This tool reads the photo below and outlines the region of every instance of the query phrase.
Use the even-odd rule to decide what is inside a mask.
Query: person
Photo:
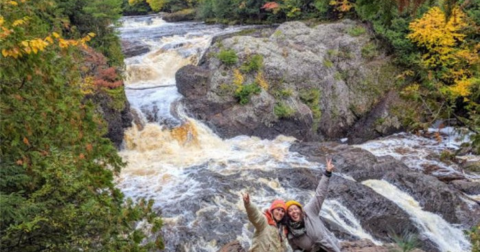
[[[249,221],[253,224],[255,230],[252,241],[252,245],[249,250],[251,252],[284,252],[289,250],[286,235],[286,229],[282,222],[285,216],[286,206],[284,201],[279,199],[273,201],[269,209],[261,213],[259,209],[250,201],[250,197],[248,193],[242,194],[242,196]]]
[[[331,159],[326,159],[326,169],[316,189],[315,196],[303,207],[299,202],[292,200],[286,202],[287,212],[287,217],[286,224],[288,232],[288,241],[294,252],[341,252],[340,247],[335,237],[329,232],[320,218],[319,214],[323,203],[327,195],[329,182],[334,166]]]

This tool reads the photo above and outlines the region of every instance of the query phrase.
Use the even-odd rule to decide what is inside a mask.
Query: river
[[[241,190],[250,192],[253,204],[265,209],[274,198],[306,200],[313,195],[313,191],[296,188],[281,182],[273,174],[284,169],[306,168],[311,169],[323,169],[325,164],[311,162],[299,153],[288,151],[296,139],[281,135],[273,140],[265,140],[254,137],[240,136],[229,139],[222,139],[201,122],[188,117],[180,102],[181,96],[175,87],[175,72],[183,66],[197,63],[216,35],[229,33],[252,27],[226,27],[219,25],[207,25],[195,22],[167,23],[157,16],[122,18],[123,25],[119,29],[122,40],[147,45],[150,52],[126,59],[126,94],[131,106],[138,114],[137,125],[126,131],[124,145],[119,155],[128,163],[115,182],[128,198],[138,199],[143,197],[155,200],[154,209],[160,213],[164,222],[163,233],[167,251],[216,251],[229,241],[238,240],[244,248],[248,248],[253,229],[248,223],[240,194]],[[362,183],[389,199],[406,211],[425,236],[435,243],[440,251],[470,251],[471,244],[462,233],[463,227],[446,222],[438,215],[422,210],[414,198],[384,180],[369,180]],[[458,173],[458,167],[427,159],[429,153],[458,148],[460,143],[467,140],[457,138],[454,131],[443,134],[447,137],[441,142],[405,133],[355,146],[369,151],[378,156],[390,155],[406,164],[413,169],[421,169],[423,163],[434,162],[442,168],[436,172],[449,173]],[[320,215],[340,226],[354,237],[367,238],[378,244],[383,244],[363,229],[355,215],[339,201],[327,199]],[[470,174],[470,179],[478,181],[480,177]]]

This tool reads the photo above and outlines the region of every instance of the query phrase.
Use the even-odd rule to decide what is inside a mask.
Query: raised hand
[[[241,194],[243,198],[244,204],[247,204],[247,206],[250,202],[250,198],[248,193],[243,194],[242,192]]]
[[[326,171],[328,172],[332,172],[334,169],[335,168],[332,162],[332,159],[331,158],[327,158],[326,161]]]

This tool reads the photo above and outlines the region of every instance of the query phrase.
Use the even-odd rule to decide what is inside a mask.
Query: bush
[[[222,49],[217,56],[218,59],[225,64],[229,66],[234,65],[238,62],[238,58],[235,51],[230,49],[231,50],[224,50]]]
[[[256,54],[254,55],[248,59],[248,61],[243,64],[240,69],[244,72],[248,73],[260,70],[263,66],[263,56],[258,54]]]
[[[279,118],[291,118],[295,114],[295,110],[282,102],[280,102],[276,104],[274,108],[274,114]]]
[[[259,94],[261,91],[261,89],[257,83],[251,83],[253,84],[244,85],[238,88],[235,92],[235,96],[238,100],[240,104],[244,105],[248,103],[252,94]]]

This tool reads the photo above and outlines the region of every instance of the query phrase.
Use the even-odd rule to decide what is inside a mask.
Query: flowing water
[[[222,139],[202,123],[188,117],[178,101],[181,97],[175,86],[175,72],[184,65],[197,63],[211,42],[213,36],[238,31],[247,27],[226,27],[193,22],[167,23],[155,16],[124,18],[120,32],[122,40],[148,45],[150,52],[126,59],[127,70],[126,93],[132,108],[136,110],[141,121],[125,132],[125,148],[119,153],[127,164],[117,181],[118,187],[129,197],[136,199],[143,197],[155,200],[155,208],[161,215],[164,221],[163,233],[167,251],[215,251],[228,242],[237,240],[248,249],[253,229],[248,223],[240,195],[242,191],[250,193],[252,202],[261,208],[266,208],[274,198],[295,199],[305,202],[313,195],[313,191],[299,189],[277,180],[275,174],[287,169],[300,168],[323,169],[325,165],[307,161],[305,157],[288,149],[296,140],[290,137],[280,136],[273,140],[264,140],[254,137],[241,136],[230,139]],[[364,182],[380,194],[391,199],[409,214],[414,222],[423,227],[422,231],[434,241],[442,251],[468,251],[470,244],[461,234],[461,229],[451,225],[437,216],[421,210],[406,194],[384,181]],[[386,139],[374,141],[358,146],[378,155],[392,155],[416,169],[419,161],[425,157],[413,152],[419,149],[411,146],[422,145],[427,148],[426,140],[406,133]],[[338,201],[327,199],[320,215],[341,227],[353,236],[370,239],[376,243],[382,244],[364,231],[352,212]],[[456,172],[455,168],[443,167],[440,172]],[[431,149],[436,152],[448,147],[436,146]]]

